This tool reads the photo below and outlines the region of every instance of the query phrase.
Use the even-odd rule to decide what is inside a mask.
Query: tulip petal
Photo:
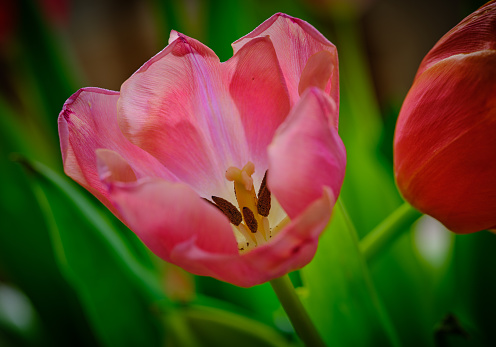
[[[237,244],[232,229],[228,220],[218,209],[202,199],[189,187],[182,183],[173,183],[159,179],[150,179],[131,184],[114,183],[109,186],[110,197],[126,223],[146,245],[150,250],[163,259],[182,267],[186,270],[197,274],[199,265],[181,258],[177,260],[176,251],[186,244],[193,245],[207,254],[238,255]]]
[[[243,287],[249,287],[263,283],[305,266],[313,257],[317,247],[318,237],[328,223],[335,200],[332,191],[328,188],[324,188],[321,197],[315,201],[268,243],[240,256],[228,256],[220,254],[216,255],[204,251],[192,243],[183,243],[181,247],[176,249],[175,258],[179,264],[191,264],[190,268],[196,265],[195,274],[206,275]]]
[[[280,69],[275,51],[269,38],[263,37],[252,40],[241,48],[230,60],[223,64],[223,68],[230,81],[229,87],[230,93],[240,113],[250,151],[250,159],[254,164],[260,182],[268,166],[266,148],[270,143],[276,130],[288,115],[290,108],[288,93],[284,82],[284,78]]]
[[[119,103],[119,123],[123,132],[128,139],[154,156],[181,180],[191,186],[202,196],[216,195],[226,187],[225,170],[230,166],[242,167],[248,160],[248,151],[242,124],[236,108],[230,97],[225,83],[218,57],[207,47],[195,40],[174,32],[171,44],[144,65],[122,85]]]
[[[333,58],[332,54],[327,51],[321,51],[312,55],[308,60],[302,72],[300,80],[298,87],[298,92],[301,96],[306,89],[312,86],[325,90],[326,86],[332,75],[334,68],[333,62]]]
[[[464,54],[487,50],[496,50],[496,1],[486,3],[486,4],[468,16],[440,39],[424,58],[417,72],[416,78],[426,70],[438,62],[444,59],[457,54]]]
[[[338,110],[333,100],[317,88],[309,88],[276,133],[273,142],[269,147],[269,172],[267,180],[268,186],[290,218],[294,218],[304,211],[311,203],[322,196],[323,186],[331,187],[334,196],[338,197],[344,177],[346,162],[346,154],[344,146],[337,132],[334,119],[338,117]]]
[[[290,97],[292,107],[299,98],[299,94],[303,94],[305,88],[311,85],[320,87],[325,86],[324,90],[333,98],[337,105],[339,105],[339,89],[338,60],[336,47],[312,26],[304,21],[281,13],[277,13],[263,23],[253,31],[232,44],[235,53],[237,52],[251,40],[260,37],[269,36],[273,44],[284,76]],[[326,68],[318,68],[314,65],[316,61],[311,62],[312,68],[305,68],[311,57],[315,54],[322,51],[328,51],[331,56],[319,56],[320,63],[332,64],[332,70],[327,81],[320,80],[324,76],[319,76],[323,69],[327,72]],[[304,81],[300,87],[300,80],[305,69]],[[319,84],[307,83],[312,80],[319,80]]]
[[[395,137],[395,172],[398,186],[407,200],[421,211],[429,214],[439,220],[451,230],[458,233],[466,233],[492,228],[496,223],[496,180],[494,175],[496,169],[496,119],[496,51],[492,50],[456,55],[445,59],[432,66],[417,78],[404,103],[399,117]]]
[[[114,151],[107,149],[103,149],[101,148],[96,150],[97,162],[97,166],[100,178],[101,181],[108,182],[116,181],[121,182],[132,182],[137,180],[136,174],[132,168],[122,156],[118,153]]]
[[[115,210],[109,201],[105,184],[101,182],[97,166],[97,159],[96,150],[101,149],[107,149],[115,152],[114,159],[119,156],[120,168],[128,171],[125,175],[129,180],[131,173],[137,178],[148,176],[156,176],[173,181],[177,179],[161,165],[157,160],[147,153],[129,142],[120,131],[117,121],[116,105],[120,93],[96,88],[84,88],[77,92],[67,100],[58,118],[60,142],[65,173],[92,193],[115,213]],[[112,166],[114,171],[114,178],[123,178],[121,174],[117,172],[119,166],[116,161]],[[111,163],[111,158],[107,158]]]

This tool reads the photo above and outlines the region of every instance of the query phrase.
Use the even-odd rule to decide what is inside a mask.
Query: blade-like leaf
[[[40,163],[32,162],[27,164],[34,174],[33,188],[47,220],[59,263],[64,273],[73,285],[84,305],[85,309],[93,328],[103,344],[109,346],[135,346],[139,345],[156,346],[161,344],[161,323],[157,316],[157,301],[165,299],[151,271],[140,264],[117,233],[88,200],[61,177]]]
[[[354,229],[349,223],[347,216],[342,205],[338,204],[334,210],[332,221],[321,238],[316,256],[312,262],[301,270],[302,277],[308,296],[304,301],[309,313],[317,328],[328,345],[339,346],[378,346],[397,345],[396,337],[376,295],[368,274],[368,270],[358,248],[357,239]]]
[[[193,306],[195,307],[186,308],[183,312],[184,318],[195,333],[202,346],[215,346],[220,347],[224,346],[229,347],[234,345],[237,347],[249,346],[270,347],[288,347],[289,343],[273,329],[259,322],[237,314],[209,307]]]
[[[36,143],[30,133],[22,132],[26,127],[26,123],[19,122],[19,117],[7,104],[4,99],[0,97],[0,258],[0,280],[14,284],[28,297],[39,317],[40,333],[36,338],[38,345],[63,346],[71,345],[76,346],[95,345],[96,341],[84,317],[82,308],[73,289],[61,274],[54,255],[49,233],[37,202],[31,190],[25,173],[19,165],[11,161],[10,152],[20,151],[40,157],[40,143]]]

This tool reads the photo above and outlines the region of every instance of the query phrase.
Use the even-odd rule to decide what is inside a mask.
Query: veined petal
[[[422,74],[426,70],[438,62],[453,55],[470,53],[487,50],[496,50],[496,2],[492,1],[487,3],[467,17],[442,37],[424,58],[417,72],[416,78]]]
[[[151,250],[162,259],[180,266],[189,271],[197,273],[195,264],[184,263],[176,258],[175,252],[185,244],[191,244],[209,254],[238,255],[237,244],[228,219],[216,208],[201,198],[189,187],[182,183],[173,183],[159,179],[151,179],[129,184],[116,183],[110,185],[109,190],[111,199],[127,224],[145,244]]]
[[[288,215],[292,219],[299,215],[310,205],[321,197],[325,186],[330,187],[336,199],[339,194],[344,177],[346,162],[346,154],[344,146],[334,125],[334,119],[338,113],[337,107],[333,100],[317,88],[309,88],[276,133],[273,142],[269,147],[269,171],[267,183],[270,189]]]
[[[286,83],[290,97],[291,107],[298,100],[300,95],[310,86],[325,87],[324,89],[334,100],[339,107],[339,89],[338,60],[336,47],[312,26],[304,21],[278,12],[250,33],[232,44],[235,54],[252,39],[259,37],[269,36],[274,46]],[[313,55],[326,50],[330,55],[321,55],[316,58],[310,59]],[[317,64],[332,64],[332,68],[318,67]],[[324,71],[328,81],[322,81]],[[300,87],[300,79],[304,80]],[[308,62],[311,66],[306,68]]]
[[[176,249],[175,258],[180,266],[190,269],[196,267],[193,273],[201,275],[207,275],[243,287],[249,287],[268,281],[305,266],[313,257],[317,247],[318,237],[328,223],[335,200],[332,191],[325,187],[321,197],[315,201],[301,214],[287,226],[272,240],[268,243],[242,255],[230,256],[206,252],[192,243],[183,243],[180,248]],[[182,264],[191,264],[187,268]]]
[[[413,206],[439,220],[451,230],[458,233],[466,233],[492,228],[496,225],[496,180],[494,174],[496,170],[496,137],[492,136],[496,131],[496,50],[490,50],[473,53],[456,55],[434,64],[421,75],[417,77],[402,107],[396,129],[394,146],[395,172],[397,183],[404,196]]]
[[[144,65],[122,85],[119,103],[119,123],[123,132],[128,139],[154,156],[181,180],[191,186],[202,196],[208,196],[215,192],[221,191],[225,185],[224,172],[230,166],[242,166],[248,159],[248,152],[242,124],[236,108],[231,99],[224,81],[218,57],[207,47],[195,40],[177,33],[171,37],[176,39],[161,52]]]
[[[260,37],[252,40],[241,48],[233,57],[222,65],[229,81],[229,90],[232,98],[239,111],[243,125],[250,152],[250,159],[259,170],[255,171],[260,181],[267,167],[267,147],[270,143],[276,130],[288,115],[290,108],[289,97],[273,45],[268,37]]]
[[[97,166],[97,159],[96,150],[103,149],[112,151],[120,158],[118,163],[107,156],[108,160],[113,162],[112,166],[114,170],[115,179],[120,176],[119,168],[126,170],[125,176],[129,179],[131,174],[130,169],[136,178],[151,176],[161,177],[173,181],[177,179],[169,172],[153,157],[127,140],[120,131],[117,121],[117,101],[120,93],[96,88],[85,88],[78,91],[67,100],[58,118],[60,142],[65,173],[92,193],[110,209],[114,212],[116,211],[108,200],[107,189],[100,179]]]

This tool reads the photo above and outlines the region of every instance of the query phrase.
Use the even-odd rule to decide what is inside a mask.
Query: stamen
[[[273,237],[278,234],[280,230],[281,230],[287,225],[290,223],[290,220],[288,216],[285,216],[271,231],[271,237]]]
[[[234,192],[239,210],[229,202],[224,200],[215,200],[222,198],[212,197],[214,201],[222,210],[225,215],[229,217],[232,223],[239,233],[244,236],[245,240],[239,237],[237,239],[240,252],[244,252],[264,244],[274,235],[271,231],[268,217],[271,207],[271,193],[267,186],[267,170],[265,173],[258,192],[258,198],[255,190],[252,176],[256,170],[253,162],[249,162],[241,169],[234,167],[229,167],[226,171],[225,176],[228,181],[232,181],[234,186]],[[241,220],[238,218],[241,214]],[[232,220],[236,217],[235,221]]]
[[[243,251],[248,249],[249,245],[249,243],[246,238],[240,231],[238,228],[233,228],[234,233],[236,241],[238,244],[238,250]]]
[[[256,239],[247,227],[242,223],[241,224],[237,226],[237,228],[239,231],[247,240],[250,239],[252,240],[255,245],[256,243]]]
[[[261,193],[266,186],[266,179],[268,170],[266,170],[263,178],[259,188],[258,195],[259,197]]]
[[[242,211],[243,213],[244,220],[247,226],[252,233],[256,233],[258,228],[258,224],[252,211],[247,207],[243,207]]]
[[[267,171],[266,171],[260,186],[258,194],[257,211],[261,216],[267,217],[269,214],[271,206],[271,194],[266,184]]]
[[[202,199],[218,209],[220,211],[223,213],[224,213],[220,207],[213,202],[205,198],[202,198]]]
[[[270,229],[270,225],[269,221],[267,217],[263,217],[262,220],[263,227],[266,233],[267,236],[268,234],[268,238],[270,238],[272,237]]]
[[[232,204],[228,201],[222,198],[214,196],[212,196],[212,200],[214,201],[216,206],[228,217],[231,223],[237,226],[242,222],[242,216],[238,209]]]
[[[271,206],[271,194],[267,187],[263,187],[265,188],[259,194],[257,205],[257,212],[262,216],[267,217],[269,214]]]

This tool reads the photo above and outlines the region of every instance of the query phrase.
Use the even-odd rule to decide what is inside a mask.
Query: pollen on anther
[[[228,201],[222,198],[214,196],[212,196],[212,199],[217,207],[227,216],[232,224],[238,226],[242,221],[242,216],[238,209],[232,204]]]
[[[243,213],[244,220],[247,226],[252,233],[256,233],[258,229],[258,223],[255,218],[254,213],[247,207],[243,207],[242,211]]]
[[[258,195],[260,196],[261,193],[266,186],[266,182],[268,170],[266,170],[263,178],[259,188]]]
[[[271,206],[271,195],[269,190],[265,187],[262,191],[258,198],[257,207],[257,212],[261,215],[265,217],[267,217],[269,214]]]
[[[261,216],[267,217],[269,214],[271,206],[271,194],[266,184],[266,179],[267,171],[266,171],[259,189],[258,195],[257,210],[258,214],[263,215]]]

